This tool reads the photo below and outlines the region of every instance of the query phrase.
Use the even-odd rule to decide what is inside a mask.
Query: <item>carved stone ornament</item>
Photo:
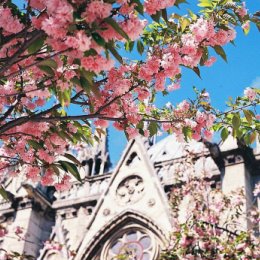
[[[108,216],[110,213],[110,211],[107,207],[105,210],[104,208],[103,214],[104,216]]]
[[[154,204],[156,203],[154,198],[150,198],[152,199],[149,199],[148,204],[148,206],[152,207],[152,206],[156,205]]]
[[[124,179],[118,186],[116,193],[117,201],[121,204],[126,205],[124,204],[129,204],[134,203],[139,200],[142,196],[144,192],[144,186],[143,179],[140,177],[136,175],[134,175]]]

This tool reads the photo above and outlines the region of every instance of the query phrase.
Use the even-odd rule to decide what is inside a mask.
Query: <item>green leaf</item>
[[[44,148],[43,147],[43,145],[42,145],[36,141],[34,140],[28,140],[27,142],[29,145],[30,146],[36,150]]]
[[[142,55],[144,51],[144,46],[141,40],[138,40],[137,43],[137,49],[140,55]]]
[[[39,66],[46,66],[50,67],[54,69],[57,69],[58,66],[55,60],[51,59],[46,59],[48,60],[44,60],[39,63]]]
[[[204,48],[203,50],[203,54],[200,61],[200,65],[203,66],[204,64],[208,59],[208,48]]]
[[[252,122],[253,117],[251,113],[251,111],[247,110],[243,110],[245,116],[247,121],[248,121],[249,124],[253,123]]]
[[[157,11],[156,14],[151,15],[151,17],[155,22],[159,23],[160,22],[160,18],[162,14],[162,13],[161,9],[160,11]]]
[[[239,129],[240,125],[241,125],[241,121],[240,116],[239,114],[234,114],[233,118],[232,119],[232,123],[233,127],[235,130]]]
[[[90,85],[85,77],[80,77],[80,81],[82,89],[84,89],[84,91],[88,94],[90,94]]]
[[[107,43],[109,44],[106,44],[107,49],[111,52],[116,59],[122,64],[123,64],[123,60],[121,56],[114,47],[113,47],[111,43]]]
[[[158,126],[157,122],[151,121],[153,122],[150,122],[148,129],[150,133],[150,136],[153,136],[157,134],[158,130]]]
[[[195,67],[191,69],[197,74],[199,78],[201,78],[200,71],[198,67]]]
[[[230,0],[221,0],[219,4],[220,5],[224,5]]]
[[[64,131],[57,131],[56,133],[64,140],[66,140],[73,141],[72,137]]]
[[[189,15],[193,21],[197,20],[197,15],[193,13],[190,9],[187,9],[189,14]]]
[[[130,40],[129,36],[126,33],[113,18],[109,17],[105,18],[104,21],[108,23],[110,26],[111,24],[111,27],[123,37],[128,40]]]
[[[225,52],[223,48],[222,47],[217,45],[218,46],[214,46],[213,48],[218,55],[221,56],[224,61],[227,62],[227,57]]]
[[[37,39],[28,47],[28,53],[31,54],[36,53],[43,47],[45,39],[45,37],[41,37]]]
[[[60,160],[57,162],[59,162],[61,166],[64,170],[65,171],[71,173],[78,181],[82,182],[79,172],[76,165],[72,163],[66,161],[62,161]]]
[[[188,19],[184,18],[180,20],[181,30],[183,33],[187,27],[190,23],[190,21]]]
[[[5,200],[9,201],[9,197],[7,192],[3,186],[1,184],[0,187],[0,194],[4,200]]]
[[[70,103],[71,99],[71,89],[66,89],[66,90],[62,92],[63,98],[66,104],[67,107]]]
[[[144,14],[144,10],[143,5],[140,0],[131,0],[133,1],[131,2],[136,4],[135,7],[134,7],[137,12],[139,12],[142,16]]]
[[[66,152],[63,156],[70,160],[76,164],[81,165],[81,162],[74,157],[73,155],[67,153]]]
[[[93,34],[92,32],[92,37],[97,44],[103,47],[105,47],[106,42],[105,41],[98,33],[94,32]]]
[[[134,47],[135,41],[127,41],[125,44],[125,50],[131,52],[132,51]]]
[[[56,165],[52,164],[50,166],[53,170],[58,177],[60,174],[60,173],[59,169]]]
[[[192,139],[192,129],[190,127],[184,126],[182,130],[183,134],[184,134],[185,140],[186,142],[191,139]]]
[[[75,76],[71,79],[71,81],[72,83],[77,85],[80,86],[81,86],[81,83],[79,79]]]
[[[165,22],[169,22],[168,21],[167,9],[166,8],[162,10],[162,16],[165,21]]]
[[[185,3],[189,3],[185,0],[176,0],[174,4],[176,7],[179,7],[180,4]]]
[[[229,132],[227,128],[223,128],[221,132],[221,137],[223,142],[226,140],[229,134]]]
[[[210,0],[198,0],[201,2],[197,5],[200,7],[212,7],[212,1]]]
[[[40,69],[46,73],[47,74],[51,76],[55,76],[55,73],[52,68],[48,66],[38,65],[39,69]]]

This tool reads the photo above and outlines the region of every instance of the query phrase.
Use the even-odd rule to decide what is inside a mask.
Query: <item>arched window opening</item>
[[[154,235],[149,231],[142,228],[134,227],[136,228],[130,228],[122,229],[111,238],[108,243],[104,246],[101,259],[112,260],[118,259],[124,256],[128,260],[155,260],[158,255],[158,244],[156,240]]]

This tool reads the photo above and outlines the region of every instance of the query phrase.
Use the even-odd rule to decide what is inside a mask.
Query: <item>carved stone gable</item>
[[[138,250],[149,259],[154,259],[155,254],[152,250],[156,246],[150,247],[148,244],[152,242],[146,232],[141,232],[142,225],[136,229],[136,241],[130,243],[127,239],[130,232],[120,233],[119,231],[124,228],[129,228],[130,223],[124,224],[115,232],[120,234],[113,240],[112,236],[99,231],[105,227],[106,232],[115,226],[116,219],[125,212],[134,212],[148,220],[143,227],[152,223],[157,226],[160,226],[163,234],[166,238],[171,229],[171,223],[167,199],[162,186],[160,184],[159,179],[152,166],[144,148],[142,141],[138,139],[130,142],[112,176],[106,191],[102,195],[93,214],[93,218],[87,228],[87,233],[80,246],[75,260],[83,260],[96,259],[95,257],[101,254],[100,260],[111,260],[114,256],[111,247],[113,247],[113,242],[118,241],[119,251],[123,252],[127,250],[133,251]],[[148,247],[144,250],[140,251],[142,242]],[[104,244],[105,240],[108,244],[109,251],[105,250]],[[162,240],[157,238],[156,243],[160,245]],[[140,222],[132,220],[131,226]],[[107,225],[111,222],[111,227]]]

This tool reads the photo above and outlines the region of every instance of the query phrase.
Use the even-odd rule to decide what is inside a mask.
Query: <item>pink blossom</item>
[[[21,24],[17,17],[13,17],[12,13],[10,8],[3,8],[1,5],[0,8],[0,17],[1,15],[0,24],[0,28],[2,28],[8,33],[16,33],[20,32],[23,28],[24,27],[23,24]]]
[[[139,135],[138,130],[134,128],[128,127],[127,126],[126,131],[128,135],[129,139],[133,139],[137,136]]]
[[[174,83],[170,84],[172,85],[167,86],[167,90],[170,91],[176,90],[180,88],[180,83],[178,82]]]
[[[121,23],[119,24],[133,42],[135,40],[140,36],[143,31],[144,28],[147,23],[147,21],[145,20],[140,20],[136,15],[132,14],[130,14],[128,19]]]
[[[85,18],[88,23],[91,23],[98,19],[103,19],[109,16],[112,10],[112,5],[108,3],[105,3],[101,1],[91,1],[86,8],[85,12],[82,14],[82,18]]]
[[[213,65],[216,61],[216,58],[214,57],[209,58],[206,62],[205,60],[204,64],[205,66],[209,67]]]
[[[78,30],[75,37],[71,36],[67,37],[66,42],[67,46],[75,49],[78,49],[83,52],[84,52],[90,49],[91,39],[91,38],[86,36],[85,32],[82,30],[79,31]]]
[[[200,17],[200,18],[196,20],[196,22],[190,25],[190,28],[195,37],[196,41],[199,42],[200,42],[206,39],[208,40],[214,37],[215,33],[214,29],[214,25],[212,21],[209,21],[202,17]]]
[[[72,185],[70,181],[71,177],[67,175],[65,175],[59,183],[54,184],[55,188],[57,189],[55,190],[62,191],[69,190],[71,186]]]
[[[42,10],[44,7],[43,1],[41,0],[30,0],[30,6],[39,10]]]
[[[107,120],[99,119],[94,122],[95,126],[103,128],[107,128],[109,126],[109,122]]]
[[[41,160],[43,160],[50,164],[53,163],[54,159],[54,157],[48,153],[48,152],[43,149],[39,149],[37,153],[37,154]]]
[[[162,127],[165,132],[166,132],[172,128],[172,127],[171,123],[162,123]]]
[[[34,167],[29,165],[26,165],[25,169],[26,177],[30,179],[34,182],[35,182],[39,181],[40,177],[40,169],[38,167]]]
[[[205,140],[206,138],[209,142],[211,140],[213,136],[213,132],[208,130],[205,130],[204,133]]]
[[[76,133],[78,129],[76,129],[78,128],[71,123],[68,123],[67,127],[70,132],[72,133]]]
[[[206,121],[207,117],[207,115],[203,112],[197,111],[196,118],[196,122],[200,123],[201,124],[202,124]]]
[[[124,130],[124,126],[120,123],[118,122],[114,122],[113,125],[116,129],[120,131]]]
[[[151,15],[154,14],[158,11],[165,8],[173,6],[175,2],[175,0],[145,0],[144,3],[144,7],[146,12]]]
[[[60,251],[62,249],[62,245],[59,243],[55,241],[51,241],[47,240],[44,244],[45,248],[49,250],[53,250]]]
[[[242,8],[241,6],[238,10],[238,13],[242,18],[247,15],[246,3],[244,2],[242,2]]]
[[[245,21],[247,22],[243,23],[242,28],[244,31],[248,31],[250,28],[250,21]]]
[[[65,37],[66,35],[66,30],[63,28],[62,27],[59,20],[57,18],[53,17],[50,17],[42,21],[41,26],[44,31],[50,36],[51,36],[56,39],[60,39]]]
[[[7,232],[6,228],[5,228],[1,226],[0,227],[0,237],[4,237],[8,232]]]
[[[22,227],[18,226],[16,226],[15,230],[15,234],[18,235],[22,234],[24,232]]]
[[[185,100],[183,101],[178,105],[178,109],[182,111],[186,111],[189,110],[190,106],[190,103],[189,105],[188,101]]]
[[[244,96],[245,94],[246,98],[247,96],[250,101],[254,101],[256,97],[256,93],[255,90],[249,87],[247,87],[244,91]]]
[[[51,169],[47,169],[45,173],[44,172],[44,176],[41,179],[41,184],[44,186],[52,185],[54,182],[54,173]]]
[[[212,127],[212,126],[216,119],[216,116],[212,114],[208,114],[207,117],[206,121],[206,125],[208,128]]]
[[[81,59],[81,65],[87,70],[94,71],[95,73],[99,73],[102,71],[108,71],[113,68],[114,64],[114,61],[110,59],[109,60],[105,58],[100,55],[95,55],[97,56],[91,56],[85,57]]]

